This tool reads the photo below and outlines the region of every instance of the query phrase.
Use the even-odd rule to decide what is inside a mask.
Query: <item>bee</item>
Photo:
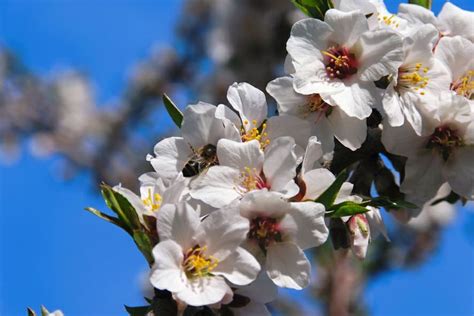
[[[182,171],[184,177],[192,177],[199,174],[206,169],[214,165],[218,165],[218,160],[216,150],[216,145],[208,144],[197,150],[195,150],[193,155],[188,161],[184,167]]]

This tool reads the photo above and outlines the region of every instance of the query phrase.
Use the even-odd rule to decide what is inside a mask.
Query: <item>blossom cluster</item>
[[[474,15],[447,2],[437,17],[429,10],[412,4],[401,4],[398,14],[389,13],[381,0],[334,1],[334,8],[327,11],[323,21],[311,17],[294,23],[287,45],[288,54],[284,67],[286,75],[269,82],[266,90],[276,103],[279,115],[269,116],[265,93],[247,83],[234,83],[227,90],[228,104],[213,105],[203,102],[187,106],[180,119],[181,136],[167,138],[157,143],[153,154],[146,157],[155,171],[140,176],[140,195],[119,185],[113,189],[129,201],[143,226],[156,225],[157,242],[152,251],[153,263],[149,280],[156,289],[169,291],[180,306],[208,306],[211,310],[227,309],[238,315],[269,315],[265,305],[276,298],[276,288],[304,289],[311,281],[311,264],[303,251],[322,245],[328,239],[331,225],[337,222],[341,225],[354,255],[361,259],[365,257],[370,240],[380,233],[388,238],[378,206],[365,197],[352,193],[354,185],[329,170],[337,142],[351,151],[359,150],[367,138],[367,120],[376,112],[380,114],[381,141],[387,153],[405,157],[400,186],[405,200],[421,206],[410,215],[416,216],[424,204],[433,199],[441,188],[451,190],[464,199],[474,199],[474,93]]]

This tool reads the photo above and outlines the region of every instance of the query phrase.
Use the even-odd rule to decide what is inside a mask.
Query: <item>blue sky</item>
[[[57,156],[41,161],[24,154],[14,166],[0,166],[0,315],[24,315],[26,306],[37,308],[43,303],[50,309],[62,308],[68,315],[123,315],[123,304],[138,305],[143,303],[140,293],[139,274],[146,270],[146,264],[126,234],[83,211],[84,206],[95,206],[104,209],[104,203],[91,188],[91,177],[85,172],[67,183],[54,176],[61,161]],[[125,85],[130,67],[148,55],[152,44],[172,43],[174,25],[182,2],[170,0],[115,0],[80,1],[56,0],[0,0],[0,43],[5,44],[19,54],[30,70],[47,77],[59,68],[75,67],[86,73],[94,83],[98,100],[102,102],[119,97]],[[422,267],[409,271],[394,271],[367,286],[367,303],[375,315],[474,315],[473,231],[474,217],[472,210],[461,209],[456,220],[443,234],[439,251]],[[469,0],[453,2],[468,10],[474,10],[474,3]],[[444,1],[434,1],[433,8],[436,13]],[[398,1],[389,1],[389,8],[395,12]]]

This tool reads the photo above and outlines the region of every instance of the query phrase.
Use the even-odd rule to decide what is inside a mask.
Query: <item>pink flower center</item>
[[[275,218],[265,217],[256,217],[250,221],[250,229],[248,234],[248,238],[257,242],[261,249],[265,251],[270,244],[274,242],[282,242],[282,237],[279,226],[279,220]]]
[[[463,141],[462,137],[458,135],[458,131],[457,130],[446,125],[436,127],[433,133],[430,137],[428,141],[427,148],[433,149],[439,152],[442,156],[445,161],[448,159],[453,150],[457,147],[463,146]]]
[[[321,51],[325,58],[326,72],[328,76],[332,79],[336,78],[341,79],[345,79],[351,76],[357,72],[358,62],[354,54],[350,52],[348,48],[342,47],[331,47],[326,51]]]

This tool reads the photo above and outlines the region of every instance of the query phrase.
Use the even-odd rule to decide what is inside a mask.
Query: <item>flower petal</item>
[[[265,96],[263,92],[248,83],[233,83],[229,88],[227,94],[227,98],[232,107],[239,113],[242,122],[247,121],[251,123],[254,119],[257,123],[257,128],[267,117],[267,105]],[[243,125],[248,132],[254,125],[249,123]]]
[[[291,242],[281,242],[270,245],[267,249],[266,269],[269,276],[277,286],[282,287],[296,289],[303,289],[309,285],[310,279],[311,266],[303,251],[298,246]]]
[[[167,179],[174,178],[181,172],[192,155],[192,151],[188,143],[181,137],[168,137],[156,144],[154,148],[155,157],[148,158],[156,172],[162,177]]]
[[[294,140],[290,137],[281,137],[272,141],[266,152],[263,167],[263,171],[267,182],[271,187],[271,191],[283,191],[289,182],[292,181],[296,174],[297,159],[294,150],[295,145]]]
[[[189,305],[194,306],[201,306],[213,304],[220,302],[229,290],[230,291],[229,287],[223,278],[219,276],[212,276],[210,277],[196,278],[187,283],[185,288],[175,294],[176,298],[184,302]]]
[[[363,13],[359,10],[355,11],[345,12],[333,9],[331,9],[326,12],[325,17],[325,21],[334,31],[331,35],[330,40],[340,45],[349,48],[355,43],[364,32],[368,31],[368,27],[367,20]]]
[[[367,134],[367,127],[365,119],[361,120],[357,118],[349,116],[343,111],[338,108],[339,107],[334,107],[331,113],[327,118],[331,125],[334,132],[336,138],[346,147],[352,150],[355,150],[361,147],[362,143],[365,141]]]
[[[253,169],[261,170],[263,166],[263,162],[264,156],[261,150],[259,141],[254,140],[243,143],[233,141],[225,139],[221,139],[218,143],[217,150],[217,154],[220,166],[226,166],[241,170],[247,167]]]
[[[157,244],[153,249],[153,256],[155,259],[155,263],[152,268],[150,275],[150,281],[153,286],[158,289],[167,290],[171,292],[176,292],[181,290],[185,287],[186,281],[186,275],[182,269],[183,255],[183,250],[174,240],[166,240]]]
[[[328,239],[329,232],[324,219],[325,209],[322,204],[313,202],[297,202],[291,203],[292,208],[291,215],[293,217],[298,228],[295,238],[295,243],[303,250],[323,244]]]
[[[250,283],[255,280],[260,270],[260,265],[256,259],[247,251],[243,248],[239,247],[223,261],[219,262],[218,266],[212,272],[217,275],[221,275],[227,279],[227,280],[236,285],[246,285]]]

